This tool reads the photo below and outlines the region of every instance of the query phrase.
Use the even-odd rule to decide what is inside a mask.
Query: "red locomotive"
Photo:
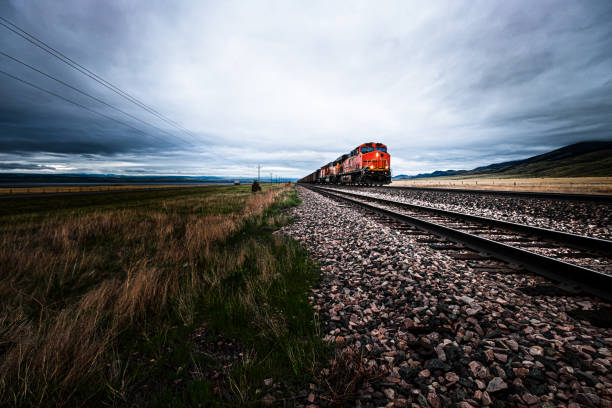
[[[391,180],[390,157],[385,144],[371,142],[362,144],[350,152],[339,157],[335,160],[323,166],[319,169],[298,181],[300,183],[339,184],[372,185],[378,185],[389,184]]]

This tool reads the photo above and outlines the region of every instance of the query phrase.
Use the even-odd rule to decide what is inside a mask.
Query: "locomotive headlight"
[[[388,170],[389,168],[389,166],[384,167]]]
[[[379,157],[379,153],[376,153],[376,157]]]
[[[374,167],[374,165],[370,165],[370,168],[373,169]]]

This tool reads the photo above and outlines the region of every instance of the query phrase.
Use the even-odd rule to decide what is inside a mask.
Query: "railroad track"
[[[453,246],[434,241],[437,249],[447,249],[454,250],[467,248],[493,257],[562,283],[567,287],[573,287],[608,300],[612,300],[612,241],[578,235],[434,208],[410,204],[321,187],[305,186],[321,194],[373,213],[388,220],[387,224],[397,224],[406,226],[411,234],[415,230],[433,234],[455,243]],[[482,256],[473,254],[463,254],[464,259],[477,258]]]

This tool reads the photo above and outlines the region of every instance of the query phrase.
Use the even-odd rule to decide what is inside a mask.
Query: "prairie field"
[[[214,186],[195,189],[64,197],[8,199],[0,209],[0,400],[11,406],[75,406],[90,405],[189,406],[194,404],[228,406],[258,404],[266,391],[263,378],[283,378],[286,383],[307,381],[327,349],[320,337],[314,314],[306,296],[320,273],[297,243],[272,232],[291,220],[281,210],[299,203],[295,189],[287,186],[265,186],[263,192],[252,194],[249,186]],[[198,348],[218,344],[218,338],[232,339],[233,346],[241,345],[230,365],[211,352],[197,352]]]
[[[392,181],[391,187],[424,187],[466,189],[495,190],[567,193],[592,194],[612,194],[612,177],[584,177],[562,178],[499,178],[477,177],[440,177]]]
[[[195,184],[193,185],[178,185],[174,184],[160,185],[141,185],[135,184],[133,185],[61,185],[21,187],[0,187],[0,195],[38,194],[69,193],[85,192],[110,191],[135,190],[157,189],[178,188],[189,188],[210,187],[210,185]]]

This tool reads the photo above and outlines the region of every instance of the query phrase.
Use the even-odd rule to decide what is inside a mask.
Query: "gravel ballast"
[[[296,221],[281,231],[302,242],[322,268],[323,277],[320,288],[313,290],[311,300],[319,315],[325,338],[340,348],[354,348],[362,350],[369,366],[375,366],[385,376],[371,384],[365,383],[350,405],[373,406],[495,406],[546,406],[551,407],[612,406],[612,330],[571,316],[588,316],[611,306],[594,298],[582,296],[557,296],[544,294],[551,283],[540,277],[514,270],[507,265],[488,260],[485,269],[472,260],[459,260],[433,248],[417,236],[388,227],[370,216],[306,189],[298,187],[303,203],[292,211]],[[313,404],[325,405],[327,401],[314,395]]]
[[[520,197],[436,191],[410,190],[386,187],[378,188],[345,187],[333,186],[334,189],[348,190],[354,193],[369,195],[375,197],[470,214],[561,231],[611,240],[612,236],[612,206],[605,203],[573,201],[567,200],[543,199]]]
[[[612,275],[612,259],[602,253],[581,250],[558,242],[538,239],[530,234],[518,234],[503,228],[490,227],[487,223],[483,224],[477,222],[461,221],[452,216],[432,215],[425,211],[421,212],[382,203],[372,203],[367,200],[368,195],[356,194],[347,198],[367,203],[376,207],[388,209],[392,211],[428,221],[451,228],[463,228],[463,231],[481,237],[496,241],[501,240],[503,244],[514,246],[528,251],[564,261],[606,274]],[[326,188],[326,193],[339,194],[345,196],[348,192],[344,189],[334,189]],[[388,200],[389,203],[399,203],[399,201]]]

